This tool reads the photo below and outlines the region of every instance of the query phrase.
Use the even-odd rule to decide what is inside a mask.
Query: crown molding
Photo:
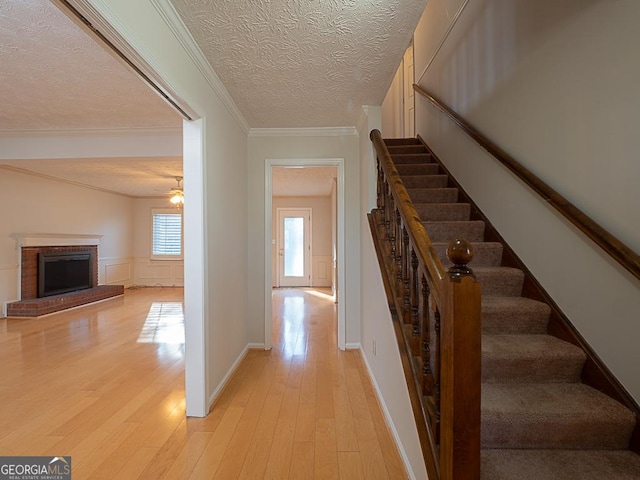
[[[167,0],[150,0],[150,2],[159,13],[185,50],[189,56],[205,78],[210,86],[216,93],[229,112],[244,132],[245,134],[249,133],[250,127],[247,121],[237,106],[226,88],[212,67],[199,47],[172,4]]]
[[[135,41],[135,37],[117,17],[111,13],[104,0],[51,0],[56,4],[61,6],[63,11],[77,24],[91,36],[112,51],[119,60],[162,98],[184,118],[189,120],[200,117],[165,79],[159,74],[162,70],[152,56],[144,46]]]
[[[0,170],[4,170],[49,180],[85,188],[101,192],[128,198],[132,199],[136,197],[130,195],[115,191],[78,182],[64,179],[53,176],[16,167],[9,165],[0,164]]]
[[[182,128],[170,127],[154,127],[150,128],[136,127],[128,127],[126,128],[84,129],[36,129],[14,130],[4,130],[0,129],[0,137],[4,138],[45,137],[123,137],[127,136],[131,137],[158,136],[182,136]]]
[[[350,136],[357,136],[359,131],[354,127],[310,127],[306,128],[251,128],[249,132],[249,137],[287,137],[285,136],[301,137],[305,136],[310,137],[321,137]]]

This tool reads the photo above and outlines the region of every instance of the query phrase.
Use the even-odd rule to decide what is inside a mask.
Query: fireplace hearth
[[[21,251],[21,300],[7,304],[7,317],[36,317],[124,294],[124,285],[98,285],[98,245],[89,245],[83,246],[73,245],[69,246],[22,246]]]

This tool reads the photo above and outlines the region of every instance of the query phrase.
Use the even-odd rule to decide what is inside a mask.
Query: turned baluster
[[[411,268],[410,277],[411,281],[410,288],[410,303],[411,313],[412,335],[418,340],[420,336],[419,307],[418,276],[418,266],[419,264],[417,256],[412,247],[411,252]],[[419,351],[414,353],[420,355]]]
[[[403,302],[403,318],[405,323],[410,324],[411,322],[411,299],[410,276],[410,260],[411,256],[409,250],[409,236],[404,224],[402,227],[402,254],[401,259],[402,265],[402,280]]]
[[[395,261],[396,283],[397,292],[402,292],[403,286],[403,272],[402,263],[403,249],[402,220],[401,215],[399,210],[396,210],[396,252]],[[403,314],[403,320],[405,318]]]
[[[430,289],[425,276],[422,276],[422,313],[421,317],[422,321],[421,329],[422,335],[422,351],[423,365],[423,395],[428,396],[432,396],[434,393],[433,382],[433,375],[431,365],[431,334],[430,309],[429,305]]]
[[[380,162],[377,158],[377,186],[376,184],[377,190],[377,207],[380,212],[384,212],[384,174]]]

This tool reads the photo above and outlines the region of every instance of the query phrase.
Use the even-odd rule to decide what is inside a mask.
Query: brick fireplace
[[[98,236],[36,235],[22,235],[16,236],[20,254],[20,301],[7,304],[7,317],[37,317],[120,295],[124,293],[124,287],[120,285],[98,285]],[[76,290],[72,281],[70,287],[61,289],[63,293],[55,294],[55,286],[53,294],[47,293],[43,290],[42,277],[45,271],[39,272],[45,265],[44,259],[49,259],[57,257],[67,259],[88,258],[90,263],[88,270],[88,280],[79,282]]]

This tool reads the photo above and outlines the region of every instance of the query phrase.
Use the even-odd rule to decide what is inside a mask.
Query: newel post
[[[481,288],[472,271],[467,266],[473,257],[473,250],[471,244],[464,240],[453,240],[447,248],[447,256],[454,265],[448,270],[448,274],[443,283],[443,304],[441,324],[442,359],[441,388],[441,418],[440,471],[442,480],[480,480],[480,404],[481,382]]]

